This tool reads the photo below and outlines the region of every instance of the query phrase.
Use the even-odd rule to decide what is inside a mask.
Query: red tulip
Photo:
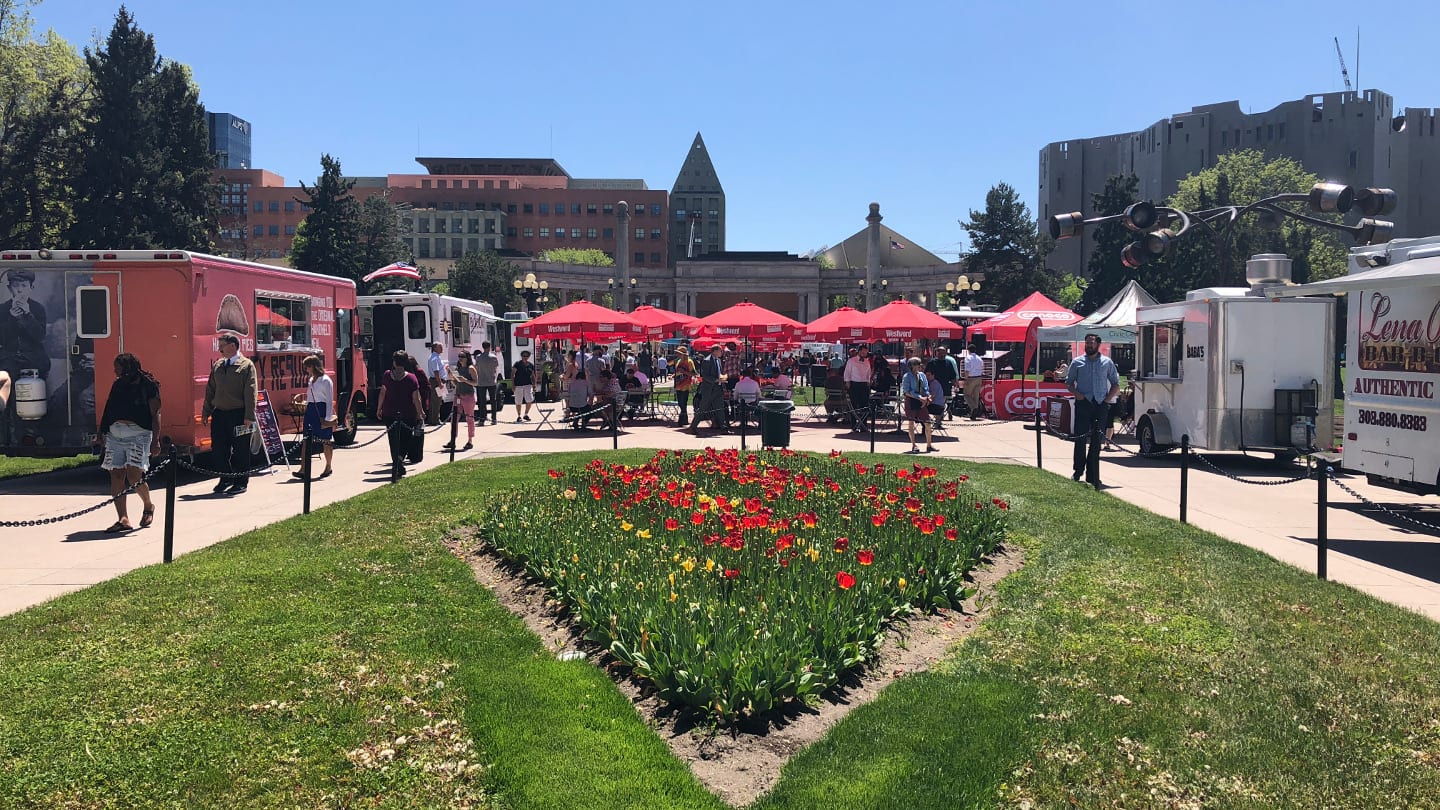
[[[873,551],[866,549],[857,551],[856,558],[859,563],[864,566],[868,566],[873,563],[874,555]]]
[[[854,576],[844,571],[839,571],[836,576],[837,585],[842,589],[848,590],[849,588],[853,587],[856,581]]]

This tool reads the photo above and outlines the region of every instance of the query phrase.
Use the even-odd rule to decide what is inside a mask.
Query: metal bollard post
[[[449,462],[452,463],[455,459],[457,439],[458,439],[458,416],[459,404],[457,396],[452,404],[451,427],[449,449]]]
[[[747,438],[747,402],[741,398],[739,405],[741,452],[745,452],[747,448],[746,442]]]
[[[1318,484],[1317,503],[1317,577],[1322,580],[1327,579],[1328,530],[1327,520],[1328,502],[1327,482],[1328,478],[1328,469],[1324,460],[1317,458],[1317,480]]]
[[[397,483],[400,479],[405,457],[403,454],[397,458],[391,449],[391,484]],[[407,431],[407,442],[410,428],[402,422],[393,422],[387,429],[387,442],[392,441],[391,436],[398,425]]]
[[[303,496],[302,514],[309,514],[311,510],[311,485],[312,481],[311,436],[308,430],[302,435],[301,450],[301,464]]]
[[[870,451],[873,455],[876,451],[875,446],[876,410],[872,402],[867,410],[867,419],[870,437]]]
[[[1183,434],[1181,439],[1179,520],[1182,524],[1187,523],[1188,505],[1188,478],[1190,447],[1190,438],[1188,434]]]
[[[611,406],[612,410],[611,419],[610,418],[612,437],[612,449],[618,450],[618,437],[619,433],[618,426],[621,413],[619,402],[612,402]]]
[[[162,557],[164,563],[170,563],[173,557],[176,491],[178,487],[178,454],[176,446],[172,443],[169,448],[166,502],[166,509]]]
[[[1034,425],[1036,445],[1036,463],[1037,469],[1043,469],[1042,433],[1043,429],[1042,424],[1042,411],[1037,409],[1035,413],[1035,418]]]

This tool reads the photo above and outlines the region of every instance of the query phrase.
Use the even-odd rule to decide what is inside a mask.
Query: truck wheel
[[[1166,452],[1172,448],[1168,445],[1162,446],[1157,444],[1153,425],[1149,417],[1142,417],[1136,428],[1136,435],[1140,451],[1143,455],[1148,455]]]

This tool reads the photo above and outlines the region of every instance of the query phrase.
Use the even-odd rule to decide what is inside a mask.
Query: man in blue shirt
[[[1118,370],[1110,358],[1100,353],[1101,340],[1097,334],[1091,333],[1084,337],[1085,353],[1070,364],[1064,381],[1068,389],[1076,398],[1075,426],[1077,434],[1074,444],[1072,479],[1078,481],[1084,472],[1087,483],[1098,489],[1104,488],[1099,476],[1100,451],[1108,421],[1108,404],[1119,392]]]

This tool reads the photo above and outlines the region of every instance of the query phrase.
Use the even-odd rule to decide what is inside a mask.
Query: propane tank
[[[45,417],[47,410],[47,390],[45,380],[41,378],[37,369],[22,369],[18,379],[13,382],[16,414],[21,420],[39,420]]]

